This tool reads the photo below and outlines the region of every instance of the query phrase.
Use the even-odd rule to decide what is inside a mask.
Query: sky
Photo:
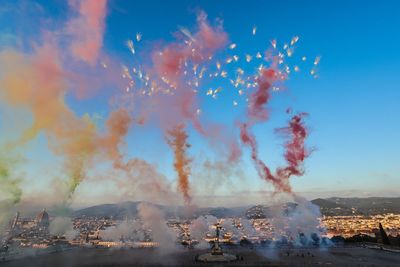
[[[309,198],[339,196],[399,196],[400,178],[400,141],[400,106],[398,102],[400,95],[400,57],[399,46],[400,4],[396,1],[140,1],[109,0],[106,4],[106,13],[98,56],[94,64],[87,60],[84,73],[96,80],[100,63],[108,60],[118,66],[125,65],[130,67],[149,63],[149,52],[174,41],[183,27],[195,32],[197,15],[204,11],[211,26],[221,24],[228,37],[228,43],[238,44],[235,53],[242,57],[247,53],[253,54],[268,49],[271,40],[277,40],[277,46],[281,47],[295,36],[299,36],[292,62],[299,65],[301,71],[292,73],[284,83],[284,90],[274,94],[269,105],[270,119],[253,128],[259,144],[259,156],[273,169],[283,164],[283,140],[274,134],[274,128],[285,126],[289,118],[284,111],[289,107],[295,111],[309,113],[306,122],[311,134],[305,143],[314,151],[304,163],[305,173],[302,177],[291,177],[291,183],[294,191]],[[263,202],[263,192],[273,191],[273,186],[259,178],[250,157],[250,150],[242,145],[242,158],[225,177],[216,177],[203,169],[201,163],[208,159],[214,160],[220,156],[209,142],[189,124],[188,131],[190,147],[187,152],[192,160],[191,186],[198,203],[207,203],[209,196],[216,195],[214,205],[224,205],[232,201],[230,195],[248,193],[250,201]],[[0,0],[0,49],[15,48],[29,54],[49,31],[53,36],[64,35],[66,21],[78,15],[70,10],[76,1],[14,1]],[[42,133],[14,151],[22,160],[18,164],[18,174],[21,178],[23,191],[28,195],[52,187],[52,178],[62,176],[62,157],[54,154],[49,146],[46,134]],[[173,166],[173,155],[156,120],[140,126],[132,125],[125,139],[127,145],[123,148],[126,158],[139,157],[154,165],[175,188],[177,175]],[[83,96],[75,93],[74,88],[64,93],[65,102],[78,117],[89,114],[99,128],[103,130],[106,119],[115,105],[113,96],[123,94],[125,87],[118,83],[89,85],[93,87]],[[246,100],[231,89],[222,90],[215,99],[205,94],[208,88],[204,86],[198,95],[202,121],[229,125],[227,129],[238,136],[237,122],[245,118]],[[101,183],[95,179],[108,166],[106,162],[89,168],[90,177],[78,186],[74,200],[78,205],[118,201],[136,196],[122,197],[112,179],[103,179]],[[11,107],[0,99],[0,142],[4,144],[16,138],[31,122],[29,111]],[[142,33],[142,40],[135,45],[136,54],[132,55],[126,44],[127,40],[134,40],[136,33]],[[79,71],[81,64],[75,64],[63,54],[66,67]],[[315,57],[321,58],[315,79],[310,73]],[[67,38],[60,37],[60,48],[68,50],[71,33]],[[206,85],[212,87],[227,86],[219,79]],[[224,57],[230,50],[223,48],[216,57]],[[302,56],[308,57],[305,62],[301,61]],[[256,26],[256,35],[251,30]],[[251,64],[244,69],[255,67]],[[233,101],[239,104],[233,107]]]

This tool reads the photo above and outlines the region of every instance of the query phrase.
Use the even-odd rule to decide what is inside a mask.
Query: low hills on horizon
[[[332,197],[330,198],[318,198],[310,201],[314,204],[319,207],[322,215],[331,216],[366,215],[364,216],[376,215],[386,213],[400,213],[400,197],[390,197],[346,198]],[[191,217],[197,217],[203,215],[212,215],[219,218],[230,217],[264,218],[272,217],[272,211],[275,206],[257,205],[249,206],[228,208],[222,207],[196,208],[191,212]],[[138,210],[138,205],[144,202],[134,202],[129,201],[121,203],[96,205],[71,212],[73,217],[112,217],[118,219],[137,216]],[[168,218],[187,217],[187,209],[182,206],[164,206],[155,204],[155,206],[162,210]],[[297,203],[285,203],[285,209],[290,209],[296,207]]]

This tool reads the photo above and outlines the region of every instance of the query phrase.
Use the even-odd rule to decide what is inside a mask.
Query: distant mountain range
[[[319,206],[322,214],[327,215],[349,215],[353,214],[358,215],[373,215],[385,213],[400,213],[400,197],[394,198],[373,197],[365,198],[341,198],[333,197],[326,199],[321,199],[319,198],[312,201],[315,204]]]
[[[381,197],[359,198],[341,198],[334,197],[325,199],[320,198],[310,201],[319,207],[322,214],[330,216],[335,215],[373,215],[385,213],[400,213],[400,198],[385,198]],[[214,208],[198,208],[191,212],[191,217],[197,217],[201,215],[212,215],[219,218],[239,216],[250,218],[260,218],[271,217],[275,206],[256,205],[256,206],[239,207],[231,208],[218,207]],[[94,206],[78,210],[72,213],[74,217],[80,217],[84,216],[91,217],[111,217],[121,219],[127,217],[136,217],[138,212],[137,207],[142,202],[125,202],[116,204],[106,204]],[[181,206],[174,207],[169,206],[155,205],[165,212],[167,218],[186,217],[188,213],[186,208]],[[284,207],[288,212],[296,207],[296,203],[286,203]]]
[[[122,202],[124,203],[98,205],[86,208],[73,212],[73,217],[80,217],[84,216],[91,217],[107,217],[120,218],[133,217],[137,216],[138,210],[138,205],[143,202]],[[190,213],[191,217],[197,217],[203,215],[212,215],[219,218],[230,217],[241,215],[246,213],[246,211],[249,207],[223,208],[225,207],[201,208],[195,208],[191,209],[191,212],[188,212],[188,209],[182,206],[172,207],[174,206],[170,206],[154,205],[163,211],[168,218],[185,217]]]

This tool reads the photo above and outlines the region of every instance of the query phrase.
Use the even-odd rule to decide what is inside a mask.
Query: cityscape
[[[374,1],[262,0],[134,0],[0,0],[0,267],[126,267],[137,266],[160,267],[203,266],[400,267],[400,128],[399,119],[400,49],[400,2],[391,0]]]
[[[319,247],[333,250],[342,248],[353,249],[354,247],[387,251],[394,254],[400,252],[400,213],[386,213],[370,215],[358,215],[355,208],[352,208],[353,215],[322,215],[319,219],[318,229],[324,234],[313,233],[309,236],[300,234],[300,239],[293,235],[289,226],[282,228],[276,227],[278,219],[265,214],[265,209],[261,206],[254,206],[242,210],[242,215],[218,218],[212,215],[201,215],[196,218],[182,218],[169,214],[164,222],[170,238],[167,242],[173,242],[176,249],[183,251],[193,251],[214,248],[216,242],[225,250],[232,250],[232,248],[275,249],[300,255],[296,248],[312,257],[312,251]],[[8,259],[24,259],[27,254],[42,255],[77,249],[121,249],[136,250],[155,249],[163,245],[156,241],[157,236],[146,224],[140,214],[134,215],[135,211],[128,210],[125,202],[122,213],[131,215],[113,217],[90,213],[90,209],[97,209],[93,207],[76,212],[75,217],[68,217],[52,216],[44,209],[31,218],[17,212],[9,224],[4,237],[1,255],[3,260]],[[195,254],[193,262],[199,261],[199,255]],[[128,203],[137,207],[144,203]],[[241,258],[238,254],[233,257],[234,261]],[[219,232],[218,237],[214,234],[218,226]],[[211,212],[218,216],[218,211]],[[285,205],[290,208],[290,203]],[[310,251],[304,252],[305,248]]]

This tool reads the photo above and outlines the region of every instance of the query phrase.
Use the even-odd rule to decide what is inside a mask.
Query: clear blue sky
[[[254,51],[254,47],[266,47],[271,39],[287,41],[296,35],[301,36],[296,55],[307,55],[310,59],[321,55],[321,62],[318,70],[319,78],[314,79],[304,71],[292,76],[286,84],[288,90],[275,96],[271,104],[272,118],[270,122],[256,128],[256,134],[260,141],[260,156],[274,167],[282,162],[281,141],[273,135],[272,128],[284,125],[287,118],[282,112],[290,105],[294,110],[310,112],[310,117],[307,121],[311,129],[308,145],[317,149],[306,162],[306,176],[292,179],[295,190],[301,192],[319,192],[327,195],[355,191],[355,195],[369,195],[398,194],[400,186],[400,103],[400,1],[187,1],[127,1],[109,0],[103,51],[114,56],[127,65],[132,60],[125,45],[126,39],[132,39],[137,32],[142,32],[144,44],[173,40],[173,35],[180,25],[191,29],[195,24],[197,11],[204,10],[211,21],[220,18],[231,41],[239,44],[238,52]],[[67,16],[67,4],[63,1],[36,1],[41,7],[31,8],[20,8],[25,4],[2,0],[4,5],[15,9],[0,8],[0,46],[7,46],[15,41],[13,36],[24,35],[26,39],[38,33],[43,24],[56,28]],[[139,155],[158,165],[159,170],[167,175],[171,180],[176,178],[172,168],[172,158],[161,133],[150,127],[142,129],[133,129],[128,137],[129,155]],[[223,92],[217,101],[204,96],[202,110],[215,121],[233,122],[243,114],[244,103],[240,103],[238,108],[233,109],[231,103],[234,98],[230,92]],[[108,97],[112,94],[103,91],[91,99],[79,100],[67,95],[68,102],[78,114],[97,113],[106,116],[108,112]],[[252,164],[247,160],[249,152],[245,149],[243,168],[247,174],[247,188],[255,191],[271,189],[257,178]],[[196,158],[207,154],[207,144],[194,132],[190,140],[193,146],[190,153]],[[31,156],[45,149],[45,140],[32,145]],[[257,25],[257,36],[251,36],[251,28]],[[37,25],[35,18],[40,18],[41,26]],[[52,23],[47,23],[45,19],[51,19]],[[2,123],[0,129],[8,127]]]

